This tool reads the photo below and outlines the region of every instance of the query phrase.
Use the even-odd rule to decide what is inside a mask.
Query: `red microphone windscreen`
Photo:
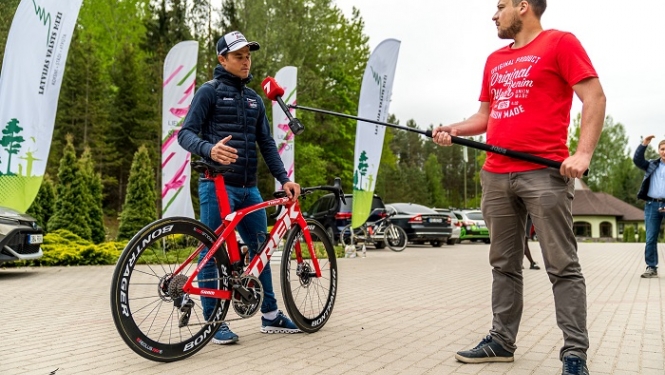
[[[284,96],[284,90],[276,81],[273,77],[267,77],[262,81],[262,86],[267,98],[274,101],[277,96]]]

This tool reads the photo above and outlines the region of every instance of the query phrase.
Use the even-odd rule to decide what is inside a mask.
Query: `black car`
[[[407,203],[395,203],[386,205],[387,212],[397,212],[390,218],[391,222],[403,228],[407,234],[409,241],[418,244],[428,242],[435,247],[440,247],[444,243],[448,241],[452,235],[452,229],[451,218],[428,207],[417,204]]]
[[[353,194],[345,194],[346,204],[340,202],[339,210],[334,212],[335,202],[335,194],[326,194],[320,198],[312,205],[308,211],[302,214],[307,218],[315,219],[323,225],[335,244],[339,238],[340,232],[343,228],[351,223],[353,198]],[[375,194],[373,198],[370,215],[367,221],[372,223],[385,215],[385,206],[381,198]]]

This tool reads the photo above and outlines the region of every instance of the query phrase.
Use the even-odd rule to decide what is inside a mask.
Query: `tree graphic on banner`
[[[366,175],[367,174],[368,166],[367,162],[368,158],[366,154],[366,151],[362,151],[359,158],[358,169],[359,172],[361,177],[360,178],[358,186],[358,190],[365,190],[363,189],[362,188],[363,184],[362,183],[362,177]]]
[[[17,154],[21,148],[21,144],[25,141],[23,137],[18,134],[24,130],[18,125],[19,121],[15,118],[14,118],[8,122],[6,127],[2,131],[3,136],[0,140],[0,145],[2,145],[9,155],[7,163],[7,175],[14,174],[10,172],[11,163],[11,158],[12,154]]]

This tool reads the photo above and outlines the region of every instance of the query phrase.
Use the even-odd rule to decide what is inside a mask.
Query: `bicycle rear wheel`
[[[391,223],[386,228],[384,231],[384,239],[387,244],[391,250],[398,252],[402,251],[407,247],[408,237],[404,229],[396,225]]]
[[[217,237],[209,228],[198,221],[182,217],[173,217],[155,221],[138,232],[126,246],[118,261],[113,275],[111,291],[111,309],[115,325],[121,337],[132,350],[144,358],[161,362],[170,362],[186,358],[196,353],[213,337],[227,313],[229,300],[211,299],[214,307],[208,321],[204,317],[200,296],[186,295],[181,288],[199,264],[196,256],[180,273],[174,276],[174,271],[200,246],[211,247]],[[214,256],[216,275],[206,281],[208,287],[229,290],[228,275],[231,269],[226,252],[221,247]],[[199,282],[196,278],[192,284],[197,287]]]
[[[340,241],[343,246],[354,245],[360,243],[367,243],[368,239],[368,235],[364,225],[357,228],[352,228],[350,224],[343,228],[343,229],[340,233]]]
[[[335,301],[337,290],[337,268],[334,248],[324,228],[317,221],[308,221],[308,228],[317,260],[316,261],[321,272],[321,277],[316,277],[315,264],[311,258],[302,228],[296,224],[288,235],[283,250],[281,264],[281,287],[286,309],[290,317],[299,329],[308,333],[316,332],[325,325],[330,317]]]

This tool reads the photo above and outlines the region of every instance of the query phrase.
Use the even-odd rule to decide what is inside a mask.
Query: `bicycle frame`
[[[315,270],[315,277],[320,278],[321,272],[312,243],[311,236],[307,228],[307,223],[300,210],[299,201],[293,201],[287,197],[277,198],[232,212],[229,203],[223,176],[220,174],[213,177],[222,223],[214,232],[218,237],[196,268],[183,287],[183,291],[189,294],[221,299],[230,300],[232,291],[197,287],[192,285],[196,277],[204,266],[225,243],[227,247],[227,252],[232,266],[242,261],[239,248],[235,234],[235,228],[245,216],[259,210],[277,206],[284,206],[277,218],[275,224],[263,246],[244,271],[241,276],[253,276],[258,277],[269,262],[271,257],[277,248],[281,240],[296,223],[303,229],[303,233]],[[196,259],[204,248],[202,244],[172,273],[178,275],[185,267]],[[301,250],[299,243],[296,247],[296,258],[299,264],[303,261]]]

